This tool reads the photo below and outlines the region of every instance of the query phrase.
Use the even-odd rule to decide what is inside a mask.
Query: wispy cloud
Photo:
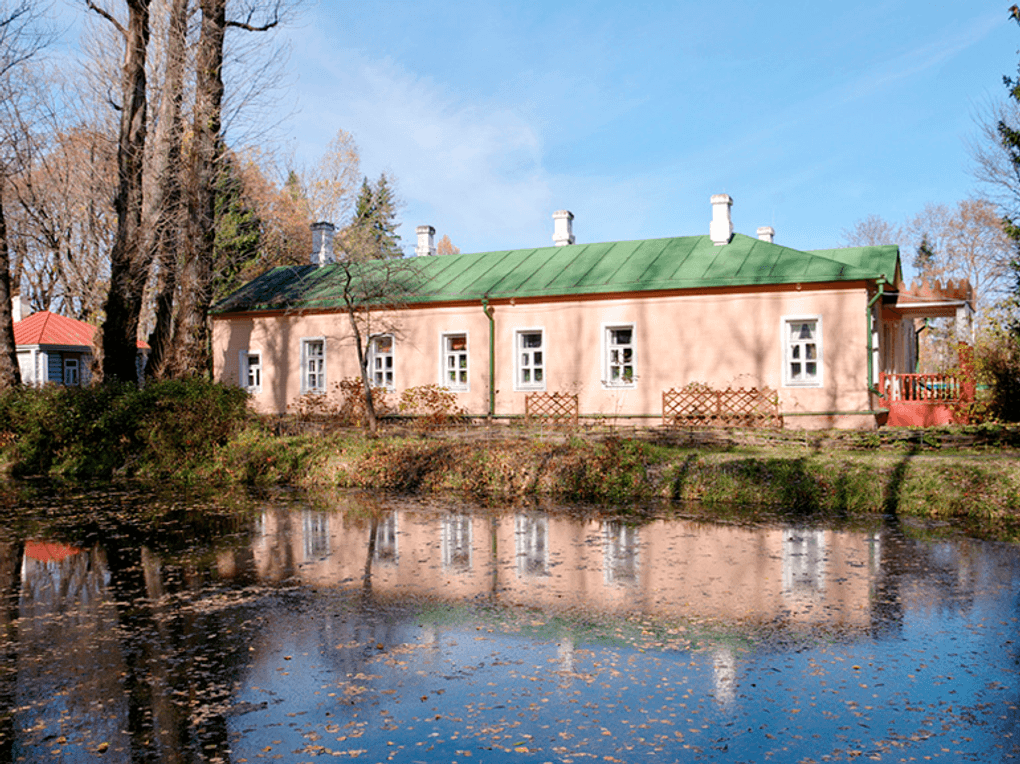
[[[543,167],[543,141],[537,129],[522,115],[503,105],[468,103],[435,82],[414,73],[389,59],[373,59],[356,51],[333,51],[328,58],[322,57],[315,83],[303,83],[304,101],[300,116],[302,140],[307,147],[324,146],[336,129],[343,128],[354,135],[362,151],[362,169],[370,176],[385,171],[395,174],[399,190],[407,204],[402,232],[406,244],[411,244],[415,225],[430,223],[464,249],[474,249],[494,239],[507,242],[507,246],[523,245],[522,230],[540,223],[551,209],[549,179]]]

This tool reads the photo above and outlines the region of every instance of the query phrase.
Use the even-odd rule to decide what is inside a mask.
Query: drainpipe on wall
[[[875,387],[873,382],[874,360],[873,356],[874,352],[873,337],[873,314],[872,310],[875,303],[883,296],[884,292],[885,280],[884,276],[880,276],[877,280],[878,291],[868,302],[866,310],[867,338],[867,375],[866,386],[868,391],[877,395],[881,398],[884,397],[881,391]]]
[[[494,417],[495,411],[495,338],[494,315],[494,308],[488,303],[488,298],[483,296],[482,301],[482,308],[488,319],[489,323],[489,387],[488,418]]]

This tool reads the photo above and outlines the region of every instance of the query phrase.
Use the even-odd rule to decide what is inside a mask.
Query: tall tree
[[[443,255],[460,254],[460,249],[454,245],[447,234],[446,234],[437,242],[436,249],[437,255]]]
[[[400,247],[400,236],[395,232],[398,226],[397,213],[401,205],[392,187],[392,180],[383,172],[373,184],[365,176],[355,206],[353,219],[342,235],[345,252],[355,253],[356,259],[386,259],[403,257],[403,253]]]
[[[188,241],[184,231],[187,223],[182,164],[184,132],[184,103],[189,0],[170,0],[169,17],[165,30],[163,86],[152,154],[152,173],[155,177],[146,211],[146,268],[156,268],[154,324],[149,336],[150,354],[146,370],[147,377],[162,377],[166,372],[171,340],[174,298],[176,291],[179,258]]]
[[[220,163],[224,149],[222,130],[224,87],[223,71],[225,38],[228,27],[254,32],[264,32],[280,24],[281,2],[270,3],[268,7],[254,1],[241,11],[245,20],[227,20],[227,0],[199,0],[201,27],[196,60],[195,103],[193,122],[193,158],[191,175],[192,191],[189,209],[191,246],[181,272],[179,305],[174,326],[175,372],[177,376],[206,373],[209,365],[209,342],[208,312],[212,298],[215,250],[216,188]]]
[[[143,173],[147,127],[146,59],[149,36],[149,0],[125,0],[128,8],[128,19],[126,28],[108,11],[87,0],[88,7],[111,22],[123,38],[125,52],[121,72],[121,94],[118,146],[118,187],[115,203],[118,219],[117,233],[111,253],[110,286],[106,302],[102,336],[104,381],[137,381],[136,361],[139,317],[148,270],[144,261],[146,254],[143,244]]]
[[[859,220],[850,228],[842,231],[841,240],[844,246],[852,247],[895,244],[899,242],[901,234],[900,228],[878,215],[872,214]]]
[[[3,202],[7,176],[16,161],[11,143],[17,141],[21,121],[8,119],[17,107],[17,89],[13,74],[46,44],[48,35],[39,29],[40,8],[34,0],[0,1],[0,101],[4,113],[0,114],[0,199],[0,389],[20,385],[21,381],[13,332],[12,294],[17,287],[11,283],[10,252]]]

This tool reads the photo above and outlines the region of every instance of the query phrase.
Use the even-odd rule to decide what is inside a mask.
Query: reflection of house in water
[[[373,562],[391,565],[396,565],[398,561],[398,516],[396,512],[392,511],[383,516],[378,522],[375,532],[375,543],[373,557]]]
[[[607,585],[618,584],[636,584],[638,580],[639,533],[637,527],[625,525],[617,521],[608,521],[603,524],[603,551],[604,577]]]
[[[549,571],[549,552],[548,543],[549,523],[547,515],[529,514],[516,514],[515,519],[515,542],[517,569],[518,578],[525,578],[548,575]]]
[[[303,510],[302,515],[303,545],[303,558],[306,562],[316,560],[327,556],[330,551],[329,521],[331,516],[327,513],[308,510]]]
[[[418,594],[455,599],[489,595],[506,602],[538,607],[574,607],[621,613],[637,611],[661,617],[708,617],[815,624],[825,623],[867,627],[872,605],[870,595],[878,567],[875,538],[860,533],[771,527],[743,527],[659,520],[639,525],[597,520],[584,521],[537,512],[516,513],[512,518],[418,511],[392,511],[373,521],[336,512],[329,523],[291,525],[286,510],[267,513],[253,553],[261,576],[273,579],[284,576],[281,566],[307,548],[307,541],[288,534],[303,531],[323,536],[312,546],[334,552],[310,561],[287,573],[317,585],[346,584],[362,580],[368,571],[376,593]]]
[[[825,554],[825,530],[805,530],[791,529],[783,536],[783,595],[792,599],[799,597],[813,597],[824,594],[826,581],[825,576],[826,559]]]
[[[470,515],[459,513],[450,513],[442,516],[441,535],[443,568],[447,571],[470,571],[472,566],[471,546],[472,542],[472,524]]]

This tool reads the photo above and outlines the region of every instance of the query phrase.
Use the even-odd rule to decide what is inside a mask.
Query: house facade
[[[881,374],[911,373],[916,365],[915,308],[909,314],[896,307],[903,289],[898,247],[886,246],[800,252],[774,243],[772,228],[759,229],[758,239],[733,233],[728,195],[713,196],[713,218],[708,235],[594,244],[575,244],[569,212],[555,213],[554,246],[474,254],[434,255],[432,227],[419,227],[418,256],[402,262],[413,285],[397,299],[361,302],[357,315],[370,342],[369,368],[375,385],[398,394],[406,388],[436,384],[451,390],[471,416],[522,416],[527,395],[540,391],[576,394],[581,417],[653,419],[662,415],[663,391],[697,382],[716,388],[768,388],[776,393],[787,427],[875,427],[885,413],[877,385]],[[259,412],[282,413],[305,392],[330,394],[339,380],[360,375],[344,295],[351,267],[328,261],[329,233],[320,229],[311,265],[271,270],[226,299],[213,310],[214,377],[247,387]]]

